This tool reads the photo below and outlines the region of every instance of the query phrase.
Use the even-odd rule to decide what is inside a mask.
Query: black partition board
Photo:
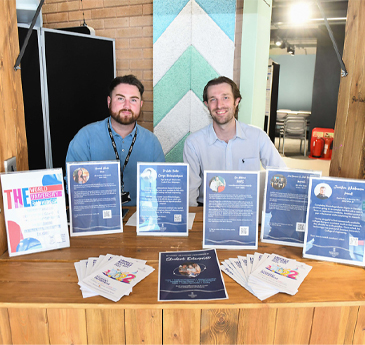
[[[22,83],[26,130],[28,150],[28,161],[30,170],[46,168],[43,121],[43,115],[41,93],[40,68],[39,63],[39,50],[37,34],[37,30],[32,30],[32,33],[30,37],[22,59],[20,64],[21,70],[20,69]],[[28,29],[19,27],[18,29],[20,50],[22,46],[28,31]]]
[[[65,160],[69,143],[80,129],[87,124],[103,119],[108,116],[107,101],[108,87],[114,76],[114,46],[112,41],[88,36],[74,35],[45,31],[45,50],[47,65],[47,77],[49,104],[49,118],[52,149],[53,167],[60,167],[65,168]]]

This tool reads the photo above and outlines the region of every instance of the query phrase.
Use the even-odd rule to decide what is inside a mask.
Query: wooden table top
[[[123,233],[103,235],[71,237],[69,248],[38,253],[9,258],[7,251],[0,258],[0,307],[43,306],[59,308],[70,304],[74,307],[91,308],[96,305],[99,307],[132,308],[235,308],[280,307],[335,306],[365,305],[365,270],[360,267],[306,259],[302,259],[302,248],[283,246],[259,242],[258,253],[275,253],[307,263],[313,267],[311,271],[299,288],[298,294],[292,296],[280,293],[262,302],[229,277],[223,273],[229,299],[217,301],[157,302],[158,286],[158,262],[159,252],[202,250],[203,208],[190,208],[190,212],[196,213],[194,224],[187,237],[171,237],[137,236],[135,227],[124,225]],[[154,272],[135,286],[131,294],[124,297],[116,303],[99,296],[83,299],[77,283],[78,279],[73,262],[106,254],[120,255],[147,260],[147,264],[155,268]],[[234,258],[240,255],[254,254],[255,250],[217,250],[218,258],[220,262],[228,258]],[[125,222],[136,210],[132,208],[125,218]]]

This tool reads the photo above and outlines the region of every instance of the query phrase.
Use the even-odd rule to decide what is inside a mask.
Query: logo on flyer
[[[340,254],[337,252],[336,253],[336,249],[334,246],[333,251],[329,251],[329,254],[333,256],[331,257],[336,257]]]
[[[188,295],[188,296],[192,298],[194,298],[198,296],[192,292]]]

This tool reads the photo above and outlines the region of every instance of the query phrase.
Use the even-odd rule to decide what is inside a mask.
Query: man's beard
[[[120,124],[124,125],[128,125],[136,122],[140,115],[140,113],[136,114],[130,109],[122,109],[118,111],[120,112],[113,112],[109,106],[109,111],[110,115],[114,120]],[[126,111],[130,112],[131,116],[126,117],[124,116],[120,116],[121,112],[126,112]]]

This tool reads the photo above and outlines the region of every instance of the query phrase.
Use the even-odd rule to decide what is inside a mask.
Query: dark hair
[[[133,75],[126,75],[124,76],[120,76],[115,78],[111,83],[109,87],[109,95],[111,98],[112,93],[116,86],[117,86],[120,84],[126,84],[133,85],[137,87],[140,93],[141,97],[142,97],[144,91],[144,87],[142,83]]]
[[[210,86],[217,85],[224,83],[226,83],[230,85],[232,89],[232,92],[234,97],[234,101],[239,98],[241,99],[242,97],[239,89],[235,82],[229,78],[224,76],[220,76],[209,81],[206,85],[203,92],[203,100],[204,102],[208,102],[207,93],[207,91]],[[235,116],[237,119],[238,115],[238,107],[237,105],[235,112]]]

